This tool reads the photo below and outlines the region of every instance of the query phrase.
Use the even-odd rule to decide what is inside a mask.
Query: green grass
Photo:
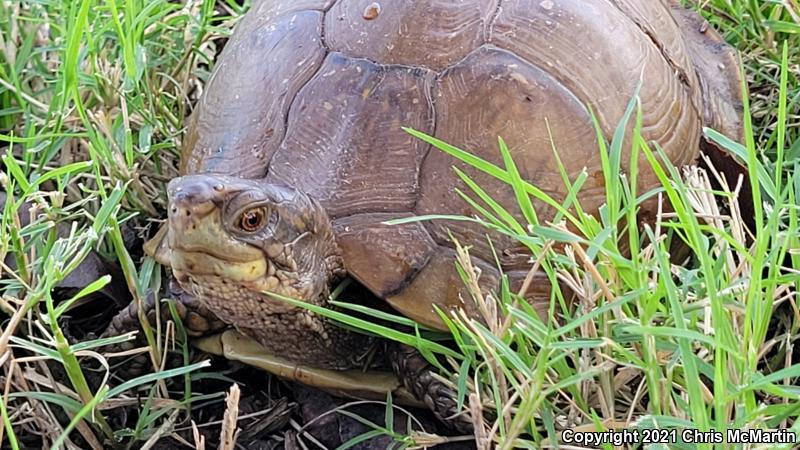
[[[166,1],[133,1],[122,2],[60,1],[5,2],[0,7],[0,81],[0,142],[4,142],[2,184],[9,197],[2,215],[0,261],[10,254],[17,268],[2,267],[3,314],[7,317],[0,342],[4,371],[3,426],[1,442],[16,450],[32,445],[59,448],[77,439],[92,448],[104,448],[111,442],[124,442],[135,447],[171,428],[158,429],[176,410],[185,416],[194,397],[188,388],[165,408],[146,401],[140,409],[140,419],[132,429],[113,428],[100,405],[113,399],[128,403],[138,397],[155,399],[170,396],[163,381],[204,367],[204,363],[148,374],[121,384],[109,385],[110,362],[97,350],[104,345],[127,340],[131,336],[76,342],[67,340],[62,325],[65,314],[109,280],[100,279],[67,302],[55,306],[51,295],[54,287],[93,250],[122,263],[128,287],[137,301],[160,281],[151,262],[137,268],[124,245],[122,230],[134,230],[133,225],[148,226],[142,218],[155,217],[164,206],[163,183],[176,174],[176,161],[189,95],[208,76],[220,38],[226,37],[243,8],[233,3],[199,2],[183,5]],[[61,366],[65,375],[60,388],[22,380],[22,370],[47,378],[52,375],[47,360]],[[152,361],[158,363],[167,343],[146,329]],[[29,225],[22,227],[16,210],[25,202],[33,203],[37,213]],[[99,386],[91,387],[86,364],[99,366],[107,372]],[[19,421],[32,413],[35,420],[24,426]],[[60,420],[64,412],[70,421]]]
[[[799,369],[792,347],[800,327],[794,293],[800,282],[800,227],[796,200],[800,194],[800,4],[796,1],[712,1],[692,2],[741,54],[751,97],[745,145],[730,143],[709,129],[706,134],[746,162],[754,186],[757,230],[749,241],[735,212],[726,218],[714,205],[729,205],[729,193],[711,192],[702,174],[681,174],[641,139],[633,139],[633,157],[658,169],[663,184],[656,193],[670,200],[676,211],[657,226],[627,228],[644,193],[636,191],[636,172],[620,175],[621,138],[602,147],[608,204],[599,217],[584,214],[572,195],[558,202],[521,179],[501,140],[498,144],[505,165],[491,166],[439,141],[435,146],[512,185],[525,221],[515,220],[463,173],[459,174],[470,189],[461,194],[483,213],[481,222],[516,238],[533,252],[539,269],[578,292],[570,308],[565,293],[556,290],[549,309],[564,319],[545,322],[505,284],[498,296],[476,295],[476,301],[496,305],[502,315],[448,321],[458,347],[456,352],[421,337],[372,327],[371,331],[419,346],[428,357],[439,354],[443,370],[449,370],[464,407],[483,414],[476,434],[481,448],[537,448],[554,443],[561,429],[692,427],[700,429],[800,427]],[[109,281],[103,277],[63,303],[53,302],[52,289],[93,250],[122,264],[126,286],[137,301],[162,282],[152,259],[140,264],[127,252],[125,232],[147,227],[165,206],[164,183],[175,175],[185,114],[209,75],[219,45],[245,8],[232,1],[169,2],[165,0],[90,1],[90,0],[0,2],[0,139],[5,145],[0,183],[9,194],[0,225],[0,262],[10,256],[15,267],[0,266],[0,307],[4,320],[0,337],[2,444],[5,448],[82,446],[101,449],[110,441],[132,449],[157,441],[190,418],[193,405],[223,400],[194,393],[189,375],[203,364],[150,373],[121,384],[103,378],[119,360],[100,353],[101,346],[126,340],[127,336],[76,342],[64,331],[65,318]],[[155,329],[146,331],[150,361],[158,367],[170,343]],[[552,204],[569,227],[539,222],[531,199]],[[683,241],[695,255],[687,265],[668,260],[667,253],[674,240]],[[374,434],[390,434],[400,449],[431,437],[399,435],[374,423]],[[137,416],[122,425],[116,419],[116,405],[138,403]],[[25,227],[16,207],[31,202],[37,213]],[[637,103],[631,102],[629,127],[637,137]],[[475,276],[462,252],[462,274],[468,283]],[[586,176],[565,181],[576,195]],[[90,364],[100,367],[100,383],[95,383]],[[780,269],[786,257],[794,269]],[[554,251],[557,242],[569,251]]]
[[[639,116],[633,116],[634,139],[633,158],[640,154],[657,172],[662,185],[654,191],[670,200],[675,212],[654,227],[646,224],[641,234],[624,224],[635,223],[634,210],[651,193],[636,193],[635,171],[623,177],[619,171],[623,135],[619,132],[608,148],[602,146],[605,175],[608,203],[599,220],[588,214],[565,215],[573,232],[562,224],[539,224],[533,215],[522,228],[505,212],[484,207],[483,223],[525,243],[544,269],[575,290],[576,309],[561,309],[563,291],[553,293],[551,308],[565,317],[561,322],[543,322],[532,308],[506,288],[497,298],[487,297],[475,301],[495,303],[503,315],[482,318],[485,325],[472,318],[451,321],[451,328],[469,365],[475,390],[497,417],[487,437],[501,448],[537,448],[559,440],[555,430],[568,424],[588,430],[678,427],[703,431],[751,428],[800,428],[800,393],[794,386],[800,371],[792,356],[792,342],[796,336],[797,317],[780,303],[790,302],[800,283],[796,254],[792,256],[794,270],[782,268],[787,255],[800,245],[796,177],[785,178],[760,156],[747,115],[746,146],[733,143],[708,129],[706,134],[745,158],[753,185],[757,225],[752,242],[747,241],[742,219],[734,206],[730,215],[723,215],[715,205],[732,203],[730,192],[713,192],[706,173],[698,171],[681,175],[658,148],[652,150],[636,131]],[[414,133],[447,153],[505,181],[528,195],[519,197],[524,212],[531,196],[549,204],[556,202],[515,176],[513,161],[505,157],[505,167],[494,166],[435,139]],[[670,262],[668,254],[674,240],[680,240],[694,256],[688,265]],[[629,236],[630,256],[618,246],[625,230]],[[781,112],[777,129],[785,128],[785,115]],[[711,445],[685,445],[681,448],[712,448]],[[559,208],[581,210],[565,202]],[[464,373],[461,367],[452,367],[453,373]],[[762,190],[768,207],[761,207]],[[567,250],[556,252],[554,242]],[[786,76],[779,89],[786,90]],[[475,189],[474,197],[486,198]]]
[[[754,137],[757,142],[766,144],[760,148],[774,159],[777,147],[773,141],[777,138],[778,108],[780,102],[781,46],[784,41],[791,50],[787,74],[788,78],[787,88],[784,92],[789,101],[786,124],[789,140],[789,159],[794,160],[800,157],[800,125],[800,67],[796,48],[800,48],[800,3],[796,0],[740,0],[684,0],[683,3],[699,10],[714,28],[721,32],[729,43],[740,50],[747,80],[750,88],[751,113],[754,126]]]

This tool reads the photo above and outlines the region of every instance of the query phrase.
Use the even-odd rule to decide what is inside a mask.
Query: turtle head
[[[327,295],[331,281],[343,271],[342,258],[333,237],[330,221],[320,204],[306,195],[293,189],[256,180],[214,175],[191,175],[174,179],[169,183],[168,232],[169,262],[179,283],[199,297],[222,319],[234,325],[248,327],[250,318],[290,312],[294,309],[287,303],[265,297],[261,292],[266,291],[314,303]]]

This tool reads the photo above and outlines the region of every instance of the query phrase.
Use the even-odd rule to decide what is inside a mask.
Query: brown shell
[[[261,0],[241,22],[225,50],[190,123],[184,149],[182,171],[235,174],[293,186],[318,198],[330,214],[350,273],[405,314],[432,325],[438,323],[431,305],[468,307],[455,271],[450,235],[471,248],[474,264],[481,269],[483,288],[496,288],[499,276],[488,241],[489,236],[503,268],[519,286],[530,263],[511,240],[468,222],[426,222],[395,226],[384,225],[387,219],[437,213],[471,215],[475,213],[453,190],[462,186],[453,170],[453,165],[469,173],[496,201],[518,214],[513,192],[501,182],[471,169],[400,130],[404,125],[425,132],[500,165],[497,136],[505,139],[523,177],[555,198],[566,195],[551,146],[551,137],[570,178],[587,169],[591,178],[580,194],[584,209],[594,210],[605,201],[596,136],[588,108],[594,112],[605,138],[609,140],[640,80],[644,137],[659,144],[676,165],[691,163],[698,157],[702,126],[711,126],[738,140],[741,135],[740,81],[733,51],[695,14],[665,0],[471,0],[458,1],[364,0]],[[640,168],[640,193],[658,183],[645,163]],[[534,282],[528,296],[547,299],[547,282]],[[536,203],[539,218],[546,220],[554,211]]]

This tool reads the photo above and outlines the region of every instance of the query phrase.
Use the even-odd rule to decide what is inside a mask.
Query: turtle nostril
[[[224,192],[224,185],[217,180],[201,176],[191,176],[189,177],[181,178],[179,183],[175,181],[171,182],[169,196],[169,215],[176,220],[184,220],[186,221],[194,219],[199,220],[205,217],[216,208],[220,200],[221,193],[217,191],[217,186],[221,186]]]
[[[224,184],[215,179],[206,179],[202,176],[192,176],[184,179],[179,186],[174,186],[170,193],[171,200],[181,203],[182,202],[189,204],[196,204],[217,199],[225,189]]]

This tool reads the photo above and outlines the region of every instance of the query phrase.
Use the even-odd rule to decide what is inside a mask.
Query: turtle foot
[[[433,371],[434,367],[414,348],[403,345],[398,345],[391,355],[392,366],[396,374],[410,392],[427,406],[443,423],[461,433],[472,433],[475,428],[467,410],[458,408],[457,394],[453,387],[435,376]]]

